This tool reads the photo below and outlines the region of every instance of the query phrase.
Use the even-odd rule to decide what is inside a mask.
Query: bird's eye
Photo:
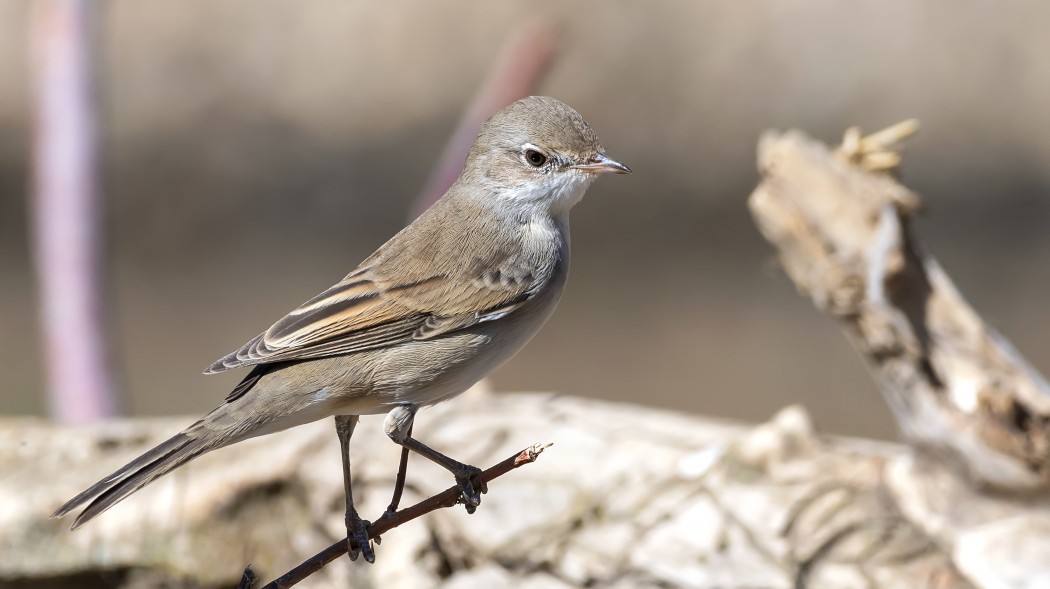
[[[545,154],[535,149],[526,149],[525,156],[526,161],[531,165],[538,168],[542,166],[547,162],[548,158]]]

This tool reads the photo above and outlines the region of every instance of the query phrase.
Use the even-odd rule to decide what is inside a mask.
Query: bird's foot
[[[488,492],[487,484],[483,481],[478,480],[476,485],[472,479],[482,472],[479,468],[468,465],[462,465],[462,468],[453,473],[461,495],[460,500],[464,505],[468,513],[473,513],[480,504],[481,500],[481,495]]]
[[[347,538],[347,543],[348,555],[352,561],[356,561],[359,555],[363,555],[366,562],[374,563],[375,557],[373,549],[368,536],[368,527],[372,524],[367,520],[362,519],[355,514],[348,514],[346,518]]]

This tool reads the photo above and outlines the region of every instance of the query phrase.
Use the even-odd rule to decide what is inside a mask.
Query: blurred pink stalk
[[[44,357],[50,415],[57,421],[67,423],[85,422],[115,415],[119,411],[115,388],[110,369],[100,279],[100,201],[97,189],[97,133],[95,125],[89,28],[94,3],[90,0],[35,0],[32,4],[32,73],[34,77],[33,194],[31,209],[43,331]]]
[[[557,28],[550,20],[539,19],[524,26],[504,47],[485,82],[475,95],[470,105],[443,151],[424,188],[413,204],[410,212],[411,218],[415,218],[443,195],[459,175],[468,152],[482,124],[501,108],[532,93],[546,72],[557,52]]]

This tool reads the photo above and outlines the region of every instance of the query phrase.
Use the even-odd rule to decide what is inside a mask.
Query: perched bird
[[[348,443],[360,415],[387,413],[383,429],[394,442],[431,460],[452,472],[469,511],[481,501],[470,479],[480,471],[437,452],[410,436],[416,410],[459,394],[506,361],[527,343],[552,314],[565,285],[569,264],[569,213],[598,174],[631,172],[628,167],[606,156],[595,132],[576,111],[556,99],[530,96],[504,108],[484,124],[466,159],[462,173],[441,199],[333,286],[299,306],[248,343],[207,367],[206,375],[251,365],[251,370],[217,409],[70,500],[53,514],[58,518],[86,504],[72,525],[77,528],[152,481],[202,454],[246,439],[333,416],[342,454],[346,504],[346,523],[351,559],[362,552],[370,563],[375,558],[367,536],[368,523],[359,516],[352,501]]]

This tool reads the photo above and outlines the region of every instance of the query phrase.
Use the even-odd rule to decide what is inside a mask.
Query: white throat
[[[594,180],[593,175],[576,171],[569,171],[545,175],[537,182],[526,183],[511,189],[502,191],[500,197],[520,211],[532,215],[543,211],[555,219],[566,218],[570,209],[582,199],[587,189]]]

